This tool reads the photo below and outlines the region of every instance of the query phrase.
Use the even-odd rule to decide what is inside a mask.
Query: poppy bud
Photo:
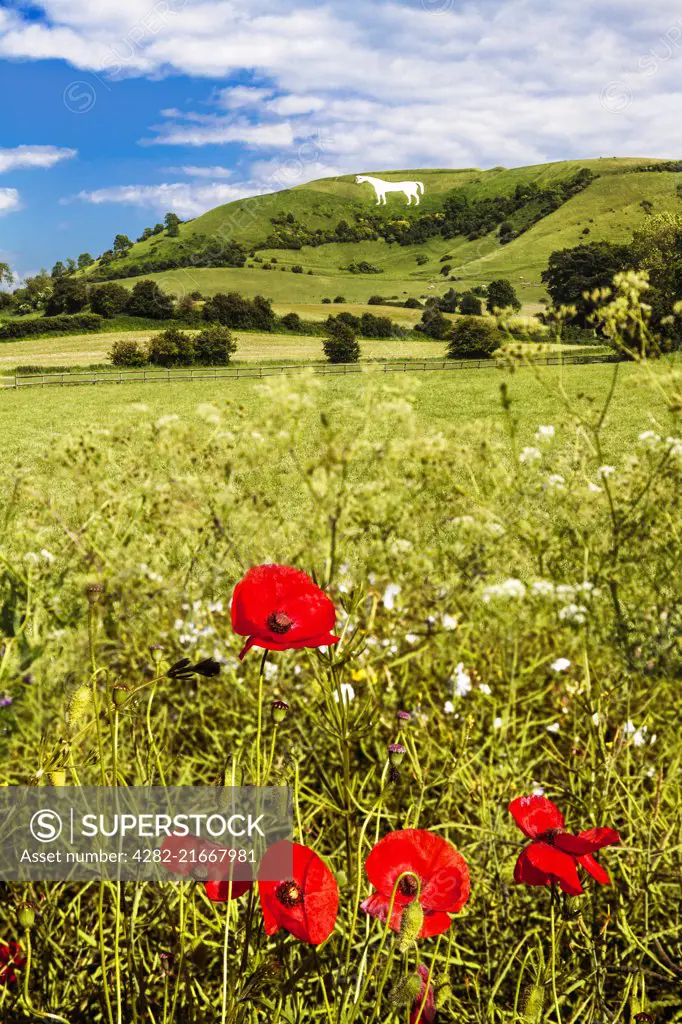
[[[149,651],[152,659],[155,664],[158,665],[162,659],[164,650],[164,648],[160,643],[150,645]]]
[[[399,728],[405,728],[410,721],[411,720],[411,716],[409,712],[401,710],[399,710],[396,715],[398,722]]]
[[[405,952],[408,946],[417,939],[424,923],[424,911],[418,899],[414,899],[403,911],[400,926],[398,947],[401,952]]]
[[[643,1011],[638,1013],[634,1017],[634,1021],[639,1022],[639,1024],[653,1024],[655,1018],[647,1012]]]
[[[415,1001],[420,994],[422,987],[422,981],[419,975],[415,973],[402,979],[392,990],[389,995],[389,1000],[394,1006],[409,1005]]]
[[[101,583],[91,583],[86,590],[87,598],[90,605],[93,605],[98,602],[104,591],[104,585]]]
[[[406,752],[406,748],[401,744],[393,743],[388,746],[389,760],[391,765],[396,766],[401,762]]]
[[[274,700],[271,705],[271,713],[272,719],[275,724],[278,724],[284,721],[289,711],[289,705],[285,702],[281,700]]]
[[[33,905],[29,902],[23,902],[19,904],[17,911],[17,920],[20,928],[24,931],[26,931],[33,927],[35,922],[35,910]]]
[[[524,1024],[542,1024],[544,1015],[545,995],[545,989],[544,985],[538,982],[528,990],[524,1003],[523,1012],[523,1020]]]
[[[130,695],[130,689],[124,684],[115,684],[112,690],[112,697],[114,705],[118,708],[125,704]]]
[[[446,981],[436,987],[435,996],[435,1004],[437,1009],[441,1009],[448,1002],[452,995],[452,987],[450,983]]]
[[[90,709],[92,702],[92,692],[90,687],[86,684],[81,684],[71,695],[67,705],[66,717],[69,725],[74,726],[80,723],[87,715]]]
[[[63,769],[57,769],[48,773],[49,782],[54,787],[66,786],[66,771]]]
[[[168,952],[160,952],[160,959],[162,969],[166,975],[170,975],[173,969],[174,959],[173,954]]]
[[[563,901],[562,916],[564,920],[573,920],[581,914],[582,908],[581,897],[564,895]]]

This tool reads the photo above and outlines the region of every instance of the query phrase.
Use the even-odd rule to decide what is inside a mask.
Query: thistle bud
[[[92,702],[92,692],[90,687],[86,684],[81,684],[70,696],[67,707],[66,715],[67,721],[70,726],[76,726],[87,716],[90,710]]]
[[[397,766],[401,762],[407,751],[404,745],[396,743],[393,743],[388,746],[389,759],[390,765]]]
[[[49,784],[55,787],[61,787],[66,785],[66,771],[63,769],[56,769],[48,773]]]
[[[99,600],[105,589],[103,583],[91,583],[86,589],[87,598],[90,605],[96,604]]]
[[[174,957],[172,953],[168,952],[160,952],[160,958],[161,966],[163,971],[166,975],[170,975],[172,973],[174,962]]]
[[[409,945],[418,938],[424,922],[424,911],[418,899],[414,899],[411,903],[407,905],[403,911],[400,926],[398,947],[401,952],[405,952]]]
[[[422,987],[422,981],[419,975],[415,973],[402,979],[392,990],[389,995],[389,1001],[396,1006],[410,1005],[419,997]]]
[[[398,721],[398,725],[400,729],[407,727],[407,726],[411,719],[411,716],[409,712],[403,710],[399,710],[396,716]]]
[[[289,711],[289,705],[285,702],[281,700],[274,700],[271,705],[271,716],[274,723],[278,724],[284,721]]]
[[[114,684],[112,691],[112,700],[115,707],[119,708],[126,703],[130,696],[130,688],[124,684]]]
[[[164,647],[160,644],[156,643],[157,644],[152,644],[149,648],[150,655],[155,665],[158,665],[162,659],[164,651]]]
[[[17,918],[18,924],[22,931],[26,931],[32,928],[35,922],[35,909],[33,904],[27,901],[20,903],[17,909]]]
[[[525,1024],[542,1024],[544,1016],[545,996],[545,988],[542,983],[538,982],[528,989],[524,1002],[522,1019]]]

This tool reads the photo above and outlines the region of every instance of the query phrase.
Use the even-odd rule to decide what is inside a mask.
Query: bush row
[[[13,340],[18,338],[41,335],[48,333],[64,334],[97,331],[101,329],[103,320],[102,316],[92,313],[83,313],[75,315],[63,315],[51,317],[44,317],[23,321],[15,321],[0,325],[0,340]]]

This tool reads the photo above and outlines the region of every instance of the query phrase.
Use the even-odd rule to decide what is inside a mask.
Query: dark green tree
[[[323,343],[323,350],[328,362],[333,363],[355,363],[359,361],[360,355],[360,348],[355,331],[349,325],[338,318],[330,318],[325,326],[327,336]]]
[[[90,289],[89,296],[90,306],[92,311],[106,318],[112,318],[126,309],[131,297],[131,292],[123,286],[116,283],[111,282]]]
[[[87,286],[83,279],[64,276],[56,279],[52,293],[47,302],[44,315],[53,316],[64,314],[75,314],[84,309],[88,301]]]
[[[209,366],[228,365],[231,357],[237,349],[237,344],[229,329],[218,323],[206,326],[194,339],[194,359],[197,364]]]
[[[133,244],[127,235],[123,234],[116,234],[113,245],[113,251],[116,256],[122,256],[126,254]]]
[[[176,366],[190,366],[194,361],[194,342],[192,336],[174,327],[154,334],[149,342],[148,353],[148,359],[151,364],[168,368]]]
[[[482,301],[471,291],[462,293],[459,304],[459,310],[462,315],[469,316],[480,317],[483,311],[482,306]]]
[[[477,358],[488,358],[501,345],[501,339],[498,329],[493,321],[482,317],[474,316],[464,316],[456,320],[449,334],[447,352],[448,358],[456,359]]]
[[[516,311],[521,310],[521,303],[514,288],[509,280],[505,279],[499,279],[493,281],[488,285],[486,307],[491,314],[495,309],[506,309],[510,308]]]
[[[77,263],[78,269],[81,270],[85,269],[90,266],[95,262],[93,258],[90,253],[85,252],[79,255]]]
[[[180,233],[179,229],[182,222],[178,216],[173,212],[168,212],[165,216],[164,221],[166,230],[168,237],[178,237]]]
[[[66,274],[66,267],[62,261],[57,261],[53,267],[51,273],[51,278],[56,279],[62,277]]]
[[[591,317],[596,307],[590,293],[597,289],[611,286],[614,275],[633,266],[633,254],[630,246],[614,244],[602,241],[556,251],[550,255],[547,269],[541,273],[541,279],[545,285],[555,306],[574,305],[577,312],[571,323],[584,328],[592,326]]]
[[[172,297],[163,291],[156,282],[150,279],[145,279],[134,286],[126,307],[126,311],[129,315],[162,320],[172,318],[174,310],[174,301]]]

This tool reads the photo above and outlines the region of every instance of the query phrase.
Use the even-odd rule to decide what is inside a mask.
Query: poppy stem
[[[262,721],[263,690],[264,676],[264,670],[269,651],[265,648],[260,664],[258,679],[258,694],[257,699],[258,703],[257,714],[256,760],[256,785],[261,786],[261,755]]]
[[[27,1011],[32,1015],[44,1019],[56,1020],[65,1024],[70,1024],[63,1016],[39,1010],[31,1003],[29,983],[32,959],[32,950],[30,929],[26,929],[24,933],[24,940],[26,951],[26,960],[24,972],[24,982],[23,993],[24,1001]]]

